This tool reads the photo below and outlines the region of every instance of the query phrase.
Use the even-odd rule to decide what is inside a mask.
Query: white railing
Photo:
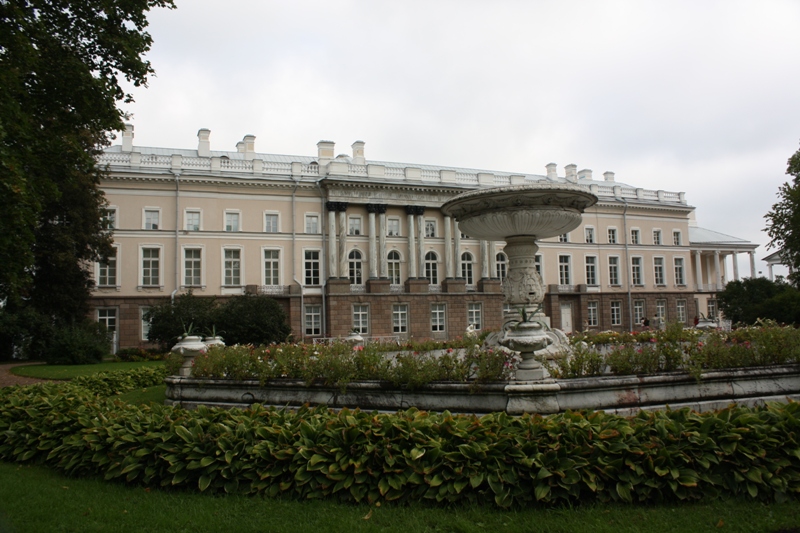
[[[246,171],[253,172],[253,165],[252,161],[248,161],[235,159],[221,159],[220,164],[220,168],[224,170]]]
[[[391,284],[390,287],[390,293],[403,293],[403,285],[401,284]]]
[[[478,184],[478,176],[474,173],[456,172],[456,182],[461,183]]]
[[[282,174],[291,172],[292,167],[291,163],[274,162],[270,161],[263,161],[263,173],[277,173]]]
[[[365,285],[357,284],[351,284],[350,287],[350,292],[353,293],[358,294],[365,293],[366,289]]]
[[[104,153],[98,159],[99,164],[130,164],[130,153]]]
[[[183,157],[181,161],[182,168],[190,168],[195,169],[210,170],[211,166],[211,160],[208,158],[191,158]]]
[[[311,175],[319,175],[319,165],[317,164],[306,164],[302,165],[301,170],[302,174]]]
[[[574,293],[575,291],[575,286],[573,285],[558,285],[558,292],[561,293]]]
[[[390,178],[394,178],[405,179],[405,173],[404,168],[396,167],[385,167],[385,177]]]
[[[494,185],[499,186],[509,185],[511,184],[511,180],[510,176],[499,176],[495,175],[494,178]]]
[[[439,171],[430,169],[421,169],[421,179],[427,181],[440,181],[440,175]]]
[[[271,296],[280,295],[287,295],[289,292],[289,287],[284,285],[263,285],[258,287],[258,294],[263,295],[273,295]]]
[[[368,175],[367,172],[367,165],[362,165],[348,164],[348,174],[352,175],[364,177]]]
[[[427,287],[429,288],[429,293],[441,293],[441,285],[435,284],[437,285],[431,284]]]
[[[141,166],[171,166],[172,160],[172,156],[162,156],[147,154],[141,156]]]

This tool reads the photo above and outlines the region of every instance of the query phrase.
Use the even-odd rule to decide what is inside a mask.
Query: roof
[[[693,226],[689,226],[689,240],[690,244],[710,244],[739,245],[745,245],[752,244],[750,241],[718,232],[710,229]]]

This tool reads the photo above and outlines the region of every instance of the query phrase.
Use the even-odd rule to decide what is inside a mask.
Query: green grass
[[[107,362],[95,364],[83,365],[47,365],[37,364],[12,368],[11,372],[16,375],[21,376],[44,379],[61,380],[68,380],[80,376],[90,375],[101,372],[133,369],[143,367],[156,367],[165,365],[163,361],[144,361],[142,362]]]
[[[136,405],[140,405],[152,403],[156,403],[163,404],[166,399],[166,384],[130,391],[117,397],[124,402]]]
[[[327,501],[301,502],[241,496],[213,496],[194,493],[130,487],[97,479],[73,479],[47,468],[0,462],[0,531],[17,533],[53,531],[72,532],[234,532],[243,531],[306,532],[467,532],[516,533],[525,531],[615,533],[640,532],[764,532],[789,531],[800,526],[800,507],[797,502],[766,505],[744,500],[715,501],[710,503],[649,506],[619,505],[590,505],[569,509],[530,509],[511,511],[465,506],[442,508],[418,504],[404,507],[385,505],[379,508],[362,505],[348,505]]]

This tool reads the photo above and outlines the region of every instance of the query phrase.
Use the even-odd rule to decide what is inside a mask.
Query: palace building
[[[481,241],[459,232],[457,222],[441,213],[441,204],[458,194],[473,189],[537,182],[580,184],[600,200],[584,214],[582,225],[570,233],[542,241],[535,260],[548,290],[543,304],[553,326],[565,330],[628,330],[638,327],[644,317],[690,324],[697,314],[716,316],[716,294],[729,279],[739,279],[737,253],[749,253],[751,276],[755,276],[755,244],[695,225],[695,211],[682,192],[643,189],[617,181],[613,172],[605,172],[600,179],[570,163],[561,176],[552,162],[541,175],[366,160],[364,141],[352,143],[352,154],[335,155],[334,142],[319,141],[314,157],[256,153],[254,136],[246,135],[233,152],[211,150],[209,129],[200,129],[195,150],[134,146],[132,125],[122,134],[122,144],[108,147],[98,162],[109,170],[101,185],[108,201],[107,219],[114,232],[115,256],[96,266],[92,305],[97,318],[115,331],[119,348],[145,345],[148,324],[141,319],[148,307],[182,293],[221,298],[247,293],[268,294],[283,304],[296,339],[332,338],[356,331],[369,338],[446,338],[462,335],[470,324],[477,329],[500,329],[503,318],[502,282],[507,265],[502,242]]]

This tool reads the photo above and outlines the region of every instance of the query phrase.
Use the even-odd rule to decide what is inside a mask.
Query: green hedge
[[[198,408],[195,412],[164,406],[138,407],[99,397],[93,392],[118,393],[131,386],[143,369],[113,383],[103,379],[91,381],[92,392],[76,383],[0,389],[0,458],[9,461],[30,461],[48,464],[72,475],[96,475],[149,486],[197,487],[202,491],[255,493],[303,498],[336,498],[349,501],[426,500],[437,502],[467,501],[509,507],[535,503],[606,501],[647,502],[744,495],[761,500],[797,499],[800,494],[800,404],[773,405],[758,409],[732,407],[717,413],[697,414],[686,410],[644,413],[629,419],[601,412],[571,412],[547,417],[533,416],[511,417],[503,413],[480,417],[431,414],[413,409],[393,415],[344,410],[335,412],[322,408],[291,411],[253,407],[244,411]]]

